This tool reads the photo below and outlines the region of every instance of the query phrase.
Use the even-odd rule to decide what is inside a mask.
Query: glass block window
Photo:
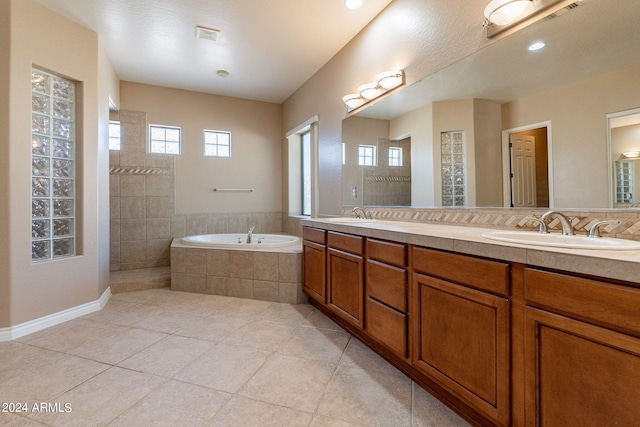
[[[181,129],[178,127],[174,127],[158,125],[150,125],[150,139],[149,152],[155,154],[180,154],[181,136]]]
[[[358,150],[358,164],[361,166],[376,166],[376,147],[371,145],[359,145]]]
[[[31,179],[32,261],[46,260],[75,255],[75,85],[72,81],[32,68]]]
[[[616,164],[616,202],[620,204],[627,204],[634,203],[633,192],[633,166],[631,162],[626,162],[618,161]]]
[[[466,184],[465,169],[464,146],[464,131],[441,132],[441,167],[442,189],[442,206],[455,206],[460,207],[466,205]]]
[[[231,157],[231,132],[220,131],[206,130],[204,132],[204,156],[227,157]]]
[[[109,150],[120,150],[121,146],[121,127],[120,122],[116,121],[109,121]]]
[[[388,156],[388,165],[391,166],[398,166],[398,167],[403,165],[402,158],[402,148],[400,147],[389,147]]]

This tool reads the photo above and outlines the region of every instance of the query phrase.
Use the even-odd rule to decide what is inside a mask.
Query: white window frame
[[[226,131],[205,129],[203,132],[203,155],[206,157],[213,157],[230,158],[232,155],[232,148],[231,131]],[[228,145],[218,143],[219,136],[224,135],[228,137]],[[215,135],[216,143],[207,143],[207,135]],[[215,147],[215,154],[207,154],[207,146]],[[220,154],[220,147],[227,147],[227,153],[229,154],[224,155]]]
[[[403,167],[403,151],[402,147],[392,146],[388,148],[388,165],[391,167]]]
[[[372,145],[360,144],[358,147],[358,166],[377,166],[377,153],[376,146]],[[370,164],[368,159],[371,159]]]
[[[182,147],[181,140],[181,128],[177,126],[172,126],[156,124],[149,124],[149,138],[148,151],[150,154],[169,155],[180,155]],[[167,146],[166,131],[169,130],[178,130],[178,153],[171,152],[167,152]],[[153,129],[160,129],[165,131],[165,139],[153,139]],[[153,142],[164,142],[164,151],[153,151]]]
[[[121,150],[121,122],[112,120],[109,123],[109,150],[116,151]],[[117,125],[117,136],[115,130]]]

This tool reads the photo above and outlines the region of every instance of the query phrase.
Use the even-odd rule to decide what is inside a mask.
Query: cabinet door
[[[363,312],[363,257],[347,253],[331,248],[327,250],[328,258],[328,303],[333,309],[336,314],[351,323],[362,328]]]
[[[638,425],[640,418],[640,339],[540,310],[527,307],[525,312],[526,330],[525,342],[526,360],[525,380],[526,384],[526,425],[557,426],[629,426]]]
[[[509,421],[509,303],[507,299],[431,277],[415,273],[413,277],[414,295],[414,330],[413,363],[415,367],[435,380],[499,425],[507,425]]]
[[[304,239],[303,244],[303,290],[312,298],[326,305],[326,250],[325,246]]]

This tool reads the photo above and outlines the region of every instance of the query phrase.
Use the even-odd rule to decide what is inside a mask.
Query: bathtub
[[[246,244],[247,233],[235,233],[233,234],[214,234],[191,236],[174,239],[171,246],[171,286],[173,290],[293,304],[308,302],[308,298],[302,290],[302,240],[295,236],[280,234],[252,234],[252,243]]]
[[[265,249],[288,246],[299,244],[300,240],[297,236],[274,234],[252,234],[252,243],[246,243],[247,237],[246,233],[238,234],[211,234],[191,236],[182,238],[183,243],[190,246],[195,246],[238,250],[261,249]]]

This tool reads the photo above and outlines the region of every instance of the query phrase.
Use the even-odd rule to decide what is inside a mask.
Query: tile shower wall
[[[147,124],[146,113],[127,111],[112,113],[111,120],[119,120],[121,124],[121,151],[110,151],[110,271],[117,271],[166,266],[170,265],[170,247],[172,238],[198,234],[246,232],[250,226],[256,226],[256,232],[265,233],[281,232],[283,228],[282,212],[252,213],[229,213],[176,215],[174,201],[175,162],[174,156],[147,154]]]

